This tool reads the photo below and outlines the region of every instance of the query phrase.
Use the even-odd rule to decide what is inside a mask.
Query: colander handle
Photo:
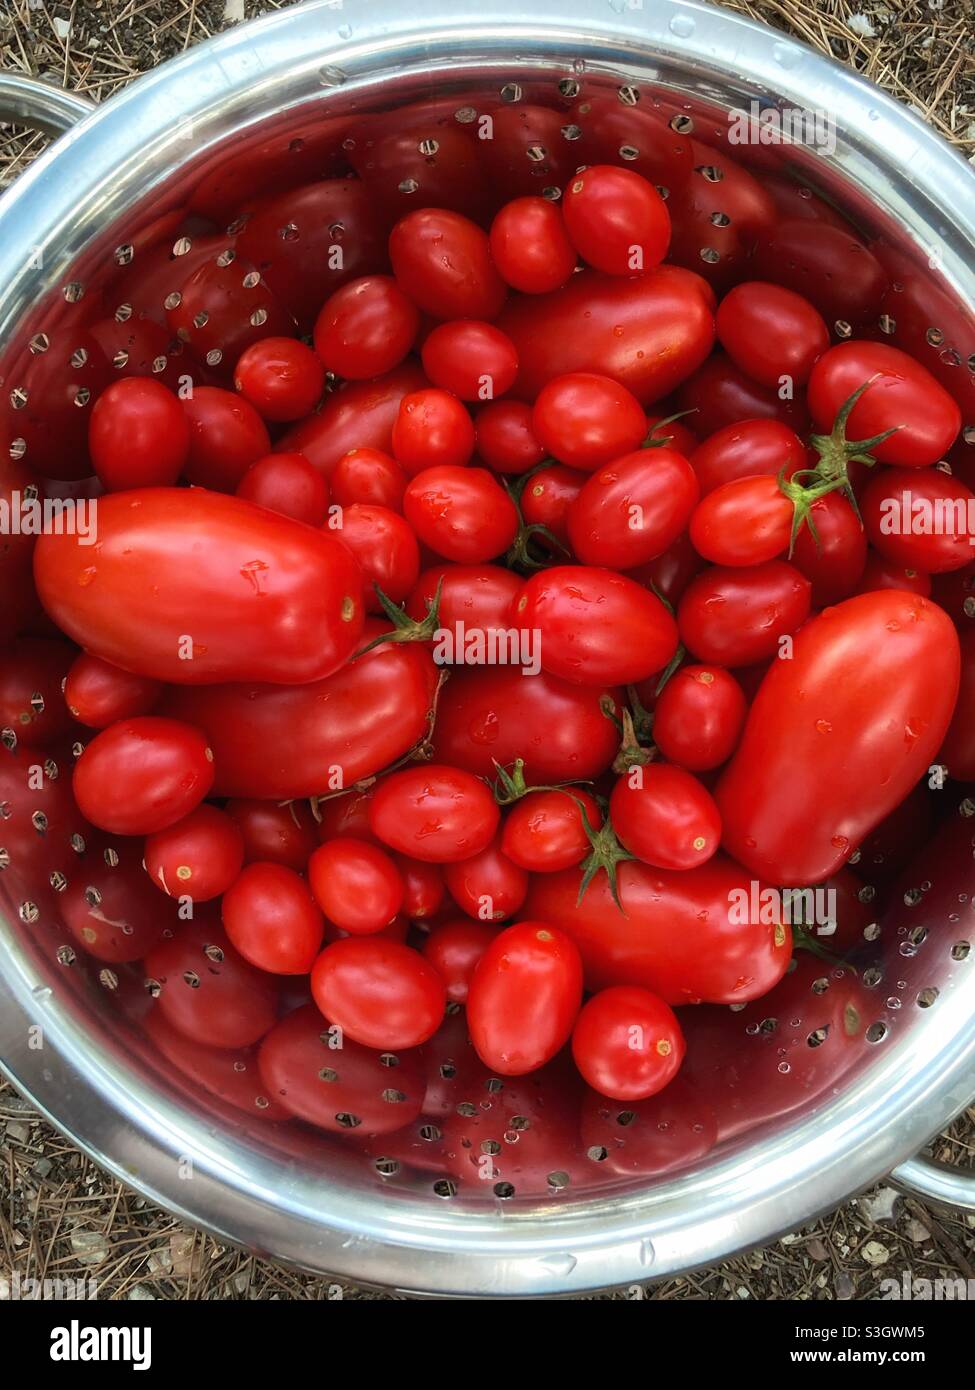
[[[966,1172],[919,1157],[915,1157],[897,1167],[890,1176],[894,1182],[920,1197],[970,1211],[975,1211],[975,1172]]]
[[[54,135],[62,134],[94,110],[96,105],[84,96],[20,74],[0,72],[0,120],[13,122]]]

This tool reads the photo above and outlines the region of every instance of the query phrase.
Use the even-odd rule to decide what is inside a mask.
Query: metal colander
[[[841,1040],[822,1026],[822,1000],[844,977],[826,962],[790,1018],[720,1012],[733,1066],[716,1117],[660,1116],[650,1147],[661,1161],[636,1161],[650,1120],[607,1103],[544,1174],[519,1191],[518,1173],[532,1125],[521,1083],[468,1080],[456,1061],[456,1017],[428,1050],[438,1105],[388,1142],[327,1135],[282,1119],[246,1062],[229,1059],[226,1083],[216,1089],[160,1039],[140,968],[89,961],[64,925],[66,895],[81,892],[93,904],[118,852],[107,842],[87,843],[52,787],[70,775],[71,748],[49,755],[36,802],[0,798],[0,1057],[7,1072],[56,1123],[100,1162],[165,1206],[227,1238],[310,1268],[407,1291],[486,1295],[575,1293],[674,1273],[791,1229],[888,1172],[934,1196],[975,1207],[973,1181],[908,1158],[971,1100],[975,1084],[975,822],[962,788],[939,790],[942,827],[929,864],[913,869],[884,916],[865,930],[856,958],[871,1003],[850,1062],[834,1085],[803,1090],[789,1059],[813,1046],[827,1059]],[[970,170],[917,119],[863,81],[772,31],[700,5],[663,0],[596,5],[588,0],[448,0],[429,14],[406,14],[390,0],[316,0],[219,37],[145,77],[100,109],[20,78],[0,83],[8,117],[67,131],[0,203],[0,394],[11,460],[26,465],[49,458],[83,430],[98,390],[135,364],[168,378],[180,369],[180,343],[133,325],[125,278],[149,256],[160,263],[159,294],[175,295],[199,238],[232,246],[255,199],[345,169],[350,121],[412,107],[409,128],[426,122],[415,174],[388,192],[406,208],[437,169],[438,134],[504,104],[536,104],[566,114],[566,139],[573,139],[589,96],[666,112],[673,132],[720,146],[733,109],[827,111],[835,122],[836,150],[797,145],[741,146],[733,154],[758,174],[825,195],[900,267],[891,290],[906,306],[856,330],[897,343],[916,330],[917,303],[941,305],[940,321],[924,324],[929,364],[961,400],[974,442],[975,183]],[[490,1182],[460,1182],[437,1163],[446,1118],[487,1170]],[[774,1113],[752,1113],[748,1079],[757,1046],[782,1083]],[[27,754],[11,732],[0,750],[0,779],[20,776]],[[694,171],[713,200],[712,226],[724,230],[720,185],[706,161]],[[681,1123],[701,1137],[670,1162],[667,1147]],[[393,1107],[407,1091],[391,1057],[385,1094]],[[302,238],[300,219],[281,219],[281,246]],[[525,151],[544,192],[547,150]],[[204,356],[219,372],[220,342],[205,342]],[[323,1086],[341,1063],[323,1049]],[[640,149],[620,146],[619,159],[639,168]],[[722,256],[717,244],[700,246],[703,264]],[[838,312],[835,336],[854,331]],[[870,863],[857,866],[869,891]]]

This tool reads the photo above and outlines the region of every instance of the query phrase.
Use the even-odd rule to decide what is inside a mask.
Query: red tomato
[[[224,250],[193,269],[166,303],[167,324],[177,339],[188,345],[199,360],[226,375],[247,348],[261,339],[270,336],[286,337],[294,331],[294,320],[282,307],[256,268],[233,251]]]
[[[238,825],[242,835],[245,863],[266,860],[299,871],[304,869],[318,842],[313,819],[306,805],[294,801],[281,805],[269,801],[238,799],[227,802],[225,809]]]
[[[363,448],[351,450],[337,462],[330,478],[330,491],[333,502],[342,507],[360,503],[385,507],[392,511],[401,512],[407,477],[401,466],[388,454],[378,449]]]
[[[107,492],[145,486],[167,486],[175,483],[182,473],[190,454],[190,425],[177,397],[163,384],[155,380],[129,376],[110,385],[96,401],[89,419],[88,445],[93,468]]]
[[[35,550],[35,577],[40,598],[58,625],[89,651],[136,674],[184,684],[239,680],[312,681],[336,671],[357,648],[362,631],[362,581],[358,566],[345,547],[327,535],[246,502],[202,489],[140,489],[99,499],[99,546],[95,556],[72,535],[42,534]]]
[[[756,279],[731,288],[719,306],[716,317],[716,330],[719,341],[736,365],[763,386],[778,388],[786,377],[794,387],[805,385],[816,361],[830,346],[829,328],[814,306],[796,292]]]
[[[778,475],[782,470],[788,478],[798,469],[806,467],[806,449],[796,433],[777,419],[748,419],[720,428],[701,443],[690,457],[690,462],[698,479],[702,496],[735,479],[763,474]]]
[[[402,913],[412,921],[421,921],[433,917],[443,905],[446,891],[442,871],[438,865],[395,854],[393,858],[403,882],[403,894]]]
[[[487,215],[488,193],[479,161],[479,151],[467,128],[456,121],[454,110],[438,112],[436,101],[419,105],[414,113],[409,109],[398,111],[392,123],[387,115],[377,114],[353,124],[342,148],[368,191],[372,206],[380,213],[387,227],[416,207],[450,208],[480,220]]]
[[[975,536],[975,494],[955,477],[938,469],[897,468],[882,470],[869,480],[861,498],[863,522],[869,542],[889,563],[902,568],[937,574],[966,567],[972,561],[972,541]]]
[[[342,508],[337,516],[342,522],[333,532],[350,551],[360,567],[365,587],[367,611],[378,613],[383,610],[376,592],[377,588],[396,603],[401,603],[412,590],[419,576],[420,556],[415,534],[401,515],[384,507],[365,504],[355,504]]]
[[[699,780],[684,769],[663,763],[633,767],[615,783],[610,800],[610,815],[614,829],[623,846],[639,859],[658,868],[672,870],[691,870],[710,859],[717,850],[721,835],[721,819],[713,798]]]
[[[657,266],[666,254],[670,238],[670,219],[665,203],[654,187],[638,173],[609,165],[597,165],[585,169],[567,182],[562,203],[564,222],[570,240],[585,261],[595,269],[617,277],[640,274]]]
[[[271,451],[271,443],[265,424],[252,405],[242,397],[216,387],[195,386],[191,395],[180,399],[190,430],[189,455],[185,470],[187,479],[198,486],[224,492],[234,492],[250,465]]]
[[[90,822],[112,833],[127,835],[147,835],[171,825],[194,810],[208,793],[214,780],[213,754],[204,735],[193,726],[171,719],[149,716],[119,721],[96,735],[83,752],[74,770],[73,791],[80,810]]]
[[[410,1123],[420,1112],[424,1091],[424,1072],[420,1053],[402,1050],[395,1057],[358,1045],[349,1037],[340,1037],[325,1027],[319,1010],[311,1003],[282,1018],[263,1040],[257,1061],[269,1095],[295,1117],[333,1133],[389,1134]]]
[[[706,771],[719,766],[729,758],[738,742],[747,711],[747,704],[741,687],[732,675],[720,665],[692,665],[684,667],[669,679],[659,697],[654,710],[653,729],[654,742],[664,757],[674,764],[694,772]]]
[[[567,550],[569,545],[568,518],[571,506],[580,493],[587,480],[586,475],[579,470],[561,465],[555,465],[541,469],[533,475],[522,493],[521,500],[522,515],[526,524],[546,527]]]
[[[587,990],[597,990],[610,985],[637,985],[652,991],[671,1005],[702,1002],[741,1003],[767,993],[784,973],[792,952],[788,926],[762,920],[748,911],[753,881],[745,870],[720,854],[691,871],[660,871],[638,861],[625,861],[618,866],[617,882],[622,911],[615,905],[606,874],[597,874],[579,902],[581,870],[576,868],[533,878],[525,911],[540,914],[575,940],[584,961]]]
[[[190,1040],[209,1046],[231,1048],[251,1045],[266,1034],[275,1022],[278,1000],[276,982],[243,959],[219,925],[211,922],[187,922],[173,938],[164,941],[145,956],[144,971],[156,997],[156,1008],[173,1028]]]
[[[489,565],[444,565],[423,571],[405,602],[406,613],[415,620],[424,618],[440,586],[439,622],[441,629],[455,630],[460,623],[467,629],[505,629],[510,625],[512,604],[523,583],[521,576],[499,566]]]
[[[392,446],[392,430],[403,396],[426,386],[426,379],[419,367],[408,360],[392,372],[371,381],[350,383],[327,395],[319,411],[287,432],[275,445],[279,450],[302,452],[328,480],[340,460],[353,449],[375,449],[388,454]]]
[[[963,420],[957,403],[926,369],[905,353],[884,343],[850,342],[836,345],[819,360],[810,378],[808,393],[809,406],[818,429],[828,434],[842,405],[860,386],[870,383],[847,419],[846,434],[850,440],[866,440],[893,428],[890,438],[870,447],[871,454],[880,462],[916,469],[941,460],[958,435]]]
[[[247,865],[224,895],[222,905],[223,922],[227,935],[243,958],[261,970],[274,975],[308,975],[321,949],[323,934],[322,916],[304,879],[293,870],[280,863],[258,861]]]
[[[504,823],[501,845],[506,856],[524,869],[536,872],[554,872],[580,863],[590,850],[590,841],[582,818],[581,803],[592,829],[597,831],[602,823],[602,811],[594,797],[581,788],[532,791],[517,801],[509,811]]]
[[[417,335],[420,319],[416,306],[391,277],[373,274],[347,283],[327,300],[316,321],[314,333],[315,351],[326,369],[347,380],[363,380],[382,375],[399,365],[409,352]]]
[[[369,814],[371,829],[385,844],[413,858],[436,863],[451,863],[467,859],[485,849],[493,838],[499,822],[498,808],[488,788],[476,777],[456,767],[428,764],[395,772],[384,778],[376,788],[370,804]]]
[[[86,447],[92,403],[111,383],[114,372],[94,337],[83,325],[73,325],[70,333],[65,331],[63,323],[34,318],[30,340],[9,347],[10,357],[5,367],[2,418],[7,441],[21,440],[17,450],[25,460],[35,485],[38,477],[79,479],[88,477],[93,472]],[[38,334],[46,327],[50,329],[46,351],[37,352]],[[6,444],[1,453],[8,455]]]
[[[513,608],[515,622],[538,633],[541,661],[544,670],[563,679],[584,685],[625,684],[638,681],[667,666],[677,647],[677,625],[660,600],[629,578],[606,569],[576,566],[561,566],[542,571],[527,580]]]
[[[402,906],[405,886],[398,869],[389,854],[370,842],[347,838],[339,838],[322,843],[312,855],[308,867],[309,882],[317,903],[330,921],[352,935],[368,935],[380,930],[391,922]]]
[[[98,838],[79,810],[72,795],[70,773],[71,753],[47,750],[42,762],[35,750],[23,746],[11,750],[4,749],[0,762],[0,802],[4,807],[2,826],[2,846],[9,858],[8,869],[4,871],[4,894],[13,894],[18,886],[30,891],[32,900],[44,893],[52,920],[56,920],[58,899],[53,888],[47,888],[54,871],[64,874],[67,866],[73,865]]]
[[[794,433],[804,434],[809,424],[804,393],[800,392],[795,398],[781,398],[777,392],[755,382],[743,372],[724,353],[716,352],[695,372],[681,384],[677,397],[679,409],[690,412],[697,432],[702,436],[709,436],[728,427],[756,419],[776,420]]]
[[[462,918],[445,922],[433,928],[422,947],[423,954],[443,980],[448,1001],[461,1004],[466,1003],[473,973],[484,952],[497,935],[497,929],[484,923]]]
[[[572,1034],[572,1055],[584,1079],[600,1094],[621,1101],[645,1100],[660,1091],[672,1081],[680,1068],[686,1048],[679,1023],[671,1008],[654,994],[636,987],[618,986],[600,991],[587,1001],[580,1012]]]
[[[630,391],[609,377],[590,373],[575,373],[551,379],[537,395],[532,418],[532,431],[547,452],[566,465],[586,471],[591,471],[634,450],[646,437],[648,426],[642,407]]]
[[[701,661],[732,667],[749,666],[766,660],[779,652],[781,638],[798,630],[809,615],[811,604],[811,584],[796,568],[782,561],[771,561],[763,565],[729,568],[710,568],[692,580],[679,603],[678,618],[680,638],[692,655]]]
[[[369,807],[375,785],[368,785],[364,790],[354,789],[347,793],[342,793],[318,802],[316,806],[317,830],[317,843],[323,843],[329,839],[345,836],[371,841],[377,845],[381,843],[372,833],[369,823]]]
[[[788,548],[793,524],[793,504],[782,491],[776,478],[769,474],[737,479],[719,486],[699,503],[690,520],[690,536],[695,549],[705,558],[718,565],[745,567],[760,565],[775,558]]]
[[[693,469],[683,456],[666,447],[654,447],[623,455],[591,475],[568,510],[568,533],[574,555],[584,565],[607,565],[626,570],[645,564],[663,553],[685,529],[699,498],[699,488]]]
[[[403,470],[411,477],[428,468],[436,466],[462,466],[468,463],[474,448],[475,438],[473,423],[464,405],[447,390],[429,389],[404,396],[392,430],[392,451]]]
[[[930,575],[916,569],[897,566],[878,554],[872,548],[868,548],[865,565],[856,592],[864,593],[883,588],[901,589],[929,598],[932,594],[932,581]],[[934,598],[942,607],[946,607],[943,593],[937,593]],[[963,571],[953,571],[946,577],[952,579]],[[959,615],[952,613],[957,621]]]
[[[325,948],[312,969],[311,986],[315,1003],[329,1022],[341,1028],[344,1035],[366,1047],[387,1050],[416,1047],[431,1038],[443,1020],[446,998],[444,983],[435,969],[416,951],[400,943],[374,935],[337,941]]]
[[[528,874],[504,853],[499,835],[484,849],[470,858],[446,865],[444,871],[445,884],[457,906],[470,917],[480,921],[497,922],[508,920],[518,912],[527,894]]]
[[[64,689],[64,698],[69,712],[78,720],[89,727],[103,729],[119,720],[150,713],[158,701],[162,688],[161,682],[130,674],[91,654],[84,652],[77,656],[67,673]]]
[[[301,453],[272,453],[251,465],[236,489],[237,496],[274,512],[319,528],[325,520],[329,494],[325,479]]]
[[[207,901],[223,894],[240,874],[244,855],[243,837],[237,824],[227,813],[205,802],[180,820],[147,837],[144,849],[145,868],[153,882],[171,897],[188,898],[195,902]]]
[[[478,411],[475,420],[475,448],[482,461],[497,473],[522,474],[535,467],[545,458],[545,450],[532,432],[532,408],[521,401],[505,400],[489,402]]]
[[[503,1076],[518,1076],[536,1070],[552,1059],[567,1042],[581,1005],[583,980],[582,960],[571,938],[544,922],[531,920],[509,927],[494,936],[475,969],[468,992],[467,1015],[472,1043],[483,1063]]]
[[[325,387],[325,371],[319,358],[304,344],[290,337],[266,337],[248,347],[239,358],[234,373],[234,388],[249,402],[263,419],[278,422],[298,420],[311,413],[319,403]]]
[[[46,638],[24,637],[16,640],[0,654],[0,725],[6,737],[14,736],[16,743],[38,748],[47,746],[68,733],[73,728],[69,710],[62,695],[62,688],[75,659],[75,648],[63,641]]]
[[[540,294],[557,290],[569,280],[577,264],[577,254],[566,233],[563,220],[558,208],[543,197],[527,196],[508,202],[496,215],[490,231],[490,248],[496,267],[507,284],[523,293]]]
[[[821,497],[812,504],[807,522],[797,534],[791,563],[812,582],[812,604],[818,609],[838,602],[855,592],[865,567],[867,555],[867,541],[862,522],[850,502],[837,491]]]
[[[725,848],[751,870],[785,885],[817,883],[840,867],[869,832],[898,804],[931,764],[948,727],[957,694],[959,678],[959,647],[954,627],[940,608],[920,597],[892,590],[856,596],[814,618],[796,637],[793,659],[774,663],[758,691],[736,753],[717,786],[716,796],[723,820]],[[796,772],[802,773],[803,796],[794,797]]]
[[[436,327],[425,339],[422,350],[423,366],[431,382],[468,402],[491,401],[507,392],[515,381],[518,370],[518,357],[514,345],[508,337],[492,324],[469,319],[450,322]]]
[[[759,239],[752,258],[754,273],[761,278],[785,286],[808,299],[823,316],[831,328],[835,323],[862,324],[876,319],[888,283],[886,274],[876,257],[849,230],[826,225],[820,221],[797,219],[772,223]]]
[[[420,541],[446,559],[462,564],[480,564],[504,553],[514,541],[518,530],[517,509],[508,494],[486,469],[441,465],[424,469],[410,480],[404,498],[404,516]]]
[[[176,905],[165,900],[152,885],[142,866],[141,855],[133,844],[123,841],[115,848],[88,856],[77,863],[58,902],[64,922],[79,945],[95,959],[110,965],[132,962],[143,958],[179,926]]]
[[[698,438],[686,425],[664,413],[653,413],[646,417],[649,429],[648,443],[657,448],[666,446],[688,458],[698,444]]]
[[[508,291],[492,261],[487,234],[479,227],[458,213],[436,208],[427,208],[406,214],[393,228],[389,242],[389,252],[395,276],[401,287],[422,310],[436,319],[495,319],[503,306]]]

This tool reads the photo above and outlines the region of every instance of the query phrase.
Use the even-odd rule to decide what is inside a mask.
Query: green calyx
[[[606,872],[610,890],[614,903],[621,913],[625,914],[618,892],[618,864],[636,858],[622,847],[616,835],[608,816],[598,831],[593,827],[584,804],[578,798],[572,797],[577,805],[585,832],[590,844],[590,853],[582,864],[582,878],[577,899],[577,906],[581,904],[592,881],[601,870]]]
[[[554,563],[563,563],[556,552],[560,552],[562,557],[571,558],[569,551],[548,527],[540,523],[525,523],[521,503],[524,491],[529,482],[538,472],[553,466],[554,459],[546,459],[514,480],[502,479],[503,484],[516,509],[518,518],[518,531],[505,557],[505,562],[509,568],[528,573],[549,567]],[[544,540],[550,549],[546,551],[536,545],[539,539]]]
[[[525,764],[523,759],[519,758],[512,765],[510,771],[495,760],[494,765],[497,772],[496,780],[491,786],[496,802],[501,806],[507,806],[533,792],[563,791],[571,795],[569,789],[585,784],[577,782],[532,785],[526,781],[524,770]]]
[[[675,413],[658,421],[650,432],[640,445],[640,449],[667,447],[673,442],[673,436],[664,435],[660,437],[655,437],[656,432],[688,415],[696,413],[696,408]]]
[[[371,650],[381,645],[433,641],[439,628],[439,613],[443,584],[443,575],[438,581],[433,599],[427,601],[427,612],[423,619],[417,620],[410,618],[402,607],[394,603],[382,590],[377,583],[373,585],[384,613],[393,624],[393,630],[378,636],[358,651],[352,659],[356,660]]]

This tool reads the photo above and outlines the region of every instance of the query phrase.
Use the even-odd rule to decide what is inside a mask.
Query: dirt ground
[[[96,1279],[100,1297],[119,1299],[328,1300],[335,1284],[241,1252],[184,1225],[99,1169],[44,1121],[10,1086],[0,1082],[0,1296],[9,1277]],[[933,1209],[882,1186],[816,1223],[760,1250],[684,1278],[646,1286],[648,1300],[847,1300],[876,1298],[880,1281],[910,1269],[915,1278],[975,1278],[975,1215]],[[916,109],[969,158],[975,159],[975,55],[971,40],[975,10],[974,0],[738,0],[726,5],[801,37],[871,78]],[[102,100],[119,86],[189,46],[245,18],[287,7],[291,0],[72,0],[0,0],[0,67],[44,76]],[[0,124],[0,187],[11,181],[43,148],[43,138]],[[936,1157],[975,1169],[975,1114],[972,1108],[932,1148]],[[386,1297],[348,1287],[342,1296],[361,1300]]]

